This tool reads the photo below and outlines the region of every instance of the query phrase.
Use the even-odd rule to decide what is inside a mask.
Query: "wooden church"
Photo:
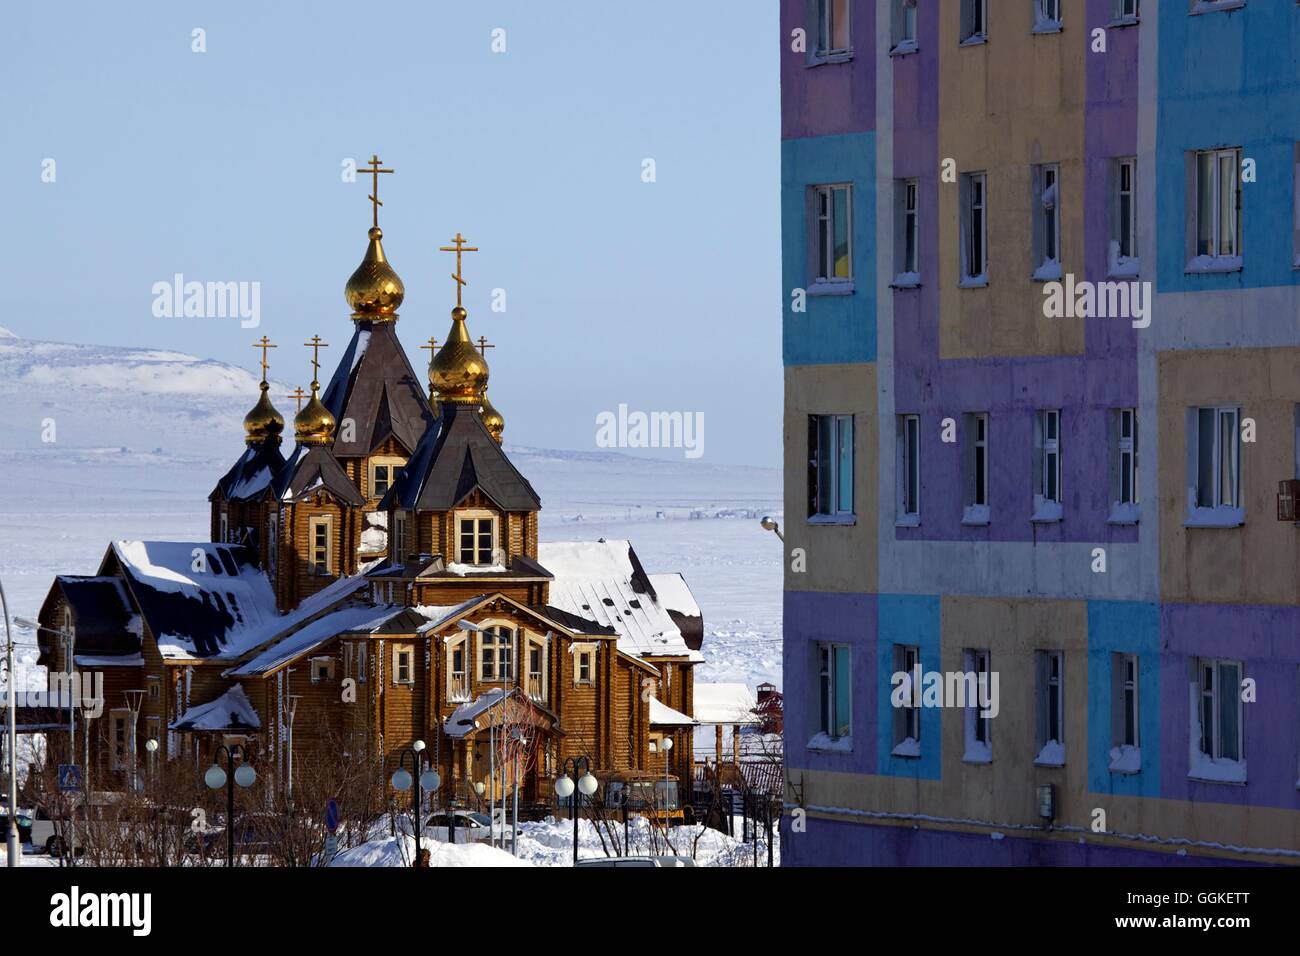
[[[372,160],[374,217],[364,258],[345,285],[354,328],[334,373],[321,392],[319,335],[310,341],[313,380],[293,421],[292,447],[286,451],[285,420],[271,401],[267,376],[270,341],[261,338],[261,395],[245,419],[246,449],[210,494],[210,542],[113,541],[94,576],[58,576],[43,603],[41,661],[50,671],[103,674],[103,711],[73,743],[94,791],[126,788],[146,759],[146,742],[157,742],[156,755],[206,766],[220,745],[243,744],[267,787],[288,787],[289,775],[344,753],[372,753],[376,787],[386,787],[403,751],[421,739],[443,780],[439,800],[470,797],[486,782],[538,804],[554,799],[551,783],[569,758],[585,757],[601,783],[648,777],[691,779],[694,666],[701,662],[702,616],[680,575],[648,575],[627,541],[539,543],[540,497],[501,449],[504,420],[488,399],[487,341],[472,342],[462,301],[462,255],[475,250],[458,234],[445,250],[456,254],[456,303],[444,344],[431,339],[426,392],[395,333],[404,286],[385,256],[378,216],[379,159]],[[519,771],[502,771],[501,728],[527,728],[528,754]],[[50,738],[56,755],[68,743]]]

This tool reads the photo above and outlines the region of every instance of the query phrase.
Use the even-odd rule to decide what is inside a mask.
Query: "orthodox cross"
[[[313,352],[312,364],[313,366],[313,389],[318,386],[319,358],[319,348],[324,347],[328,347],[328,343],[323,342],[318,335],[314,335],[313,339],[303,344],[307,347],[312,348]]]
[[[462,253],[479,251],[477,247],[465,246],[466,241],[458,232],[452,241],[455,245],[439,247],[439,251],[450,252],[456,252],[456,272],[451,276],[457,282],[457,306],[462,307],[462,288],[466,283],[461,274],[462,268]]]
[[[485,336],[481,335],[478,341],[478,347],[484,359],[486,358],[486,348],[497,347],[493,344],[487,343]]]
[[[435,336],[431,336],[426,344],[419,346],[422,349],[426,349],[431,351],[431,358],[437,347],[437,341]]]
[[[390,174],[395,172],[390,168],[381,168],[382,163],[376,154],[372,154],[372,158],[367,164],[370,168],[362,173],[371,175],[373,180],[372,193],[367,197],[372,201],[373,209],[373,226],[378,228],[378,208],[384,204],[378,198],[378,175],[383,174]]]
[[[299,385],[294,393],[288,394],[287,398],[295,399],[296,403],[296,412],[300,412],[302,407],[302,399],[309,397],[309,393],[304,392]]]
[[[262,354],[260,363],[262,371],[262,382],[267,383],[267,373],[269,366],[267,359],[268,349],[278,347],[271,343],[266,335],[263,335],[260,341],[253,343],[253,347],[261,350]]]

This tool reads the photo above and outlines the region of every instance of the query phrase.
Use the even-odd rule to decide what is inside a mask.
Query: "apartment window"
[[[393,683],[397,685],[414,684],[414,649],[409,645],[396,645],[393,649]]]
[[[808,473],[809,507],[809,518],[845,518],[853,515],[854,445],[853,415],[809,415],[808,439],[809,443]]]
[[[1140,744],[1139,737],[1139,655],[1126,653],[1113,653],[1112,658],[1112,685],[1113,689],[1112,738],[1115,748],[1138,748]]]
[[[847,645],[824,642],[817,645],[819,664],[819,725],[821,734],[833,741],[851,737],[851,648]]]
[[[1198,706],[1198,753],[1193,755],[1190,776],[1226,782],[1245,782],[1244,737],[1244,716],[1241,692],[1243,666],[1241,661],[1212,658],[1200,658],[1195,661],[1196,671],[1193,686]]]
[[[897,482],[898,492],[897,513],[899,521],[906,524],[918,524],[920,517],[919,511],[920,489],[919,434],[919,416],[914,414],[898,415],[898,471]]]
[[[1061,0],[1032,0],[1034,17],[1033,32],[1039,33],[1052,32],[1059,32],[1062,28],[1062,17]]]
[[[967,173],[961,179],[962,247],[961,251],[962,273],[960,284],[964,286],[979,286],[987,284],[987,233],[986,210],[986,177],[984,173]]]
[[[1055,766],[1063,765],[1065,760],[1064,739],[1064,676],[1063,672],[1064,656],[1062,651],[1036,651],[1038,699],[1037,713],[1039,752],[1034,761],[1039,764]]]
[[[1109,428],[1110,436],[1110,490],[1111,512],[1108,520],[1112,523],[1136,523],[1139,515],[1138,511],[1139,493],[1138,422],[1137,409],[1129,407],[1112,410]]]
[[[814,279],[820,283],[846,283],[852,281],[852,190],[849,184],[815,186],[812,191],[815,215],[815,232],[811,245],[816,257],[813,266]]]
[[[919,705],[919,688],[914,685],[919,678],[920,651],[917,645],[896,645],[894,649],[895,672],[907,675],[902,687],[907,691],[903,705],[894,709],[893,756],[920,757],[921,749],[921,709]]]
[[[917,51],[917,8],[918,0],[892,0],[892,54],[902,54]]]
[[[1112,215],[1112,236],[1108,249],[1108,273],[1113,276],[1134,276],[1138,274],[1138,265],[1135,180],[1136,158],[1129,157],[1117,160],[1114,169],[1114,203]]]
[[[1044,409],[1037,413],[1035,423],[1035,444],[1037,455],[1034,510],[1033,519],[1041,521],[1060,520],[1062,512],[1061,412],[1057,409]]]
[[[480,634],[480,670],[479,679],[483,681],[513,681],[514,630],[503,625],[484,628]]]
[[[961,0],[961,43],[966,44],[981,43],[987,41],[987,0]]]
[[[965,710],[965,745],[963,759],[968,762],[986,763],[991,761],[991,716],[985,716],[985,710],[992,711],[992,686],[991,655],[989,649],[966,649],[963,654],[964,672],[973,678],[974,683],[967,681],[967,698]],[[973,688],[975,694],[973,700],[969,694]]]
[[[389,559],[400,562],[404,561],[407,554],[406,545],[406,531],[407,517],[405,511],[394,511],[393,516],[393,523],[392,540]]]
[[[1239,525],[1244,519],[1240,496],[1241,461],[1240,450],[1240,408],[1235,406],[1193,408],[1189,431],[1189,481],[1190,495],[1188,524]]]
[[[310,518],[309,527],[309,556],[311,573],[317,575],[328,575],[333,573],[332,523],[331,519],[327,517]]]
[[[590,649],[583,649],[575,652],[575,666],[574,675],[575,683],[581,685],[589,685],[594,683],[594,651]]]
[[[817,34],[817,55],[822,57],[847,54],[851,52],[849,0],[817,0],[818,29]]]
[[[492,564],[495,540],[495,516],[489,515],[460,516],[458,523],[459,540],[458,547],[458,562],[465,565],[487,566]]]
[[[963,524],[987,524],[990,516],[989,477],[989,413],[968,413],[964,418],[963,436],[965,444],[964,452],[965,494]]]
[[[892,284],[896,287],[909,288],[919,284],[918,179],[906,179],[897,181],[895,193],[897,205],[896,223],[897,227],[895,258],[895,277]]]
[[[1035,268],[1032,278],[1043,281],[1061,279],[1060,248],[1060,208],[1059,166],[1055,164],[1034,166],[1033,175],[1035,201],[1034,208],[1033,236]]]
[[[1140,11],[1140,5],[1139,0],[1113,0],[1113,7],[1112,11],[1113,23],[1135,23],[1139,19]]]
[[[1204,150],[1195,154],[1196,172],[1196,188],[1194,212],[1195,228],[1194,257],[1188,266],[1194,271],[1204,269],[1241,268],[1240,244],[1241,230],[1240,149]]]
[[[332,681],[335,673],[335,663],[332,657],[312,657],[309,662],[309,670],[311,683],[319,683]]]

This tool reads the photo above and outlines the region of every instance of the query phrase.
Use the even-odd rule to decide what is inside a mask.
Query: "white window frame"
[[[853,706],[852,697],[852,646],[842,642],[821,641],[816,643],[815,648],[818,664],[818,688],[815,698],[818,704],[818,735],[813,740],[825,739],[830,744],[840,741],[851,742]],[[844,652],[844,663],[850,671],[849,679],[846,683],[848,699],[841,708],[839,699],[838,680],[841,656],[840,651]],[[847,716],[849,723],[843,727],[836,724],[836,716],[842,710]],[[846,726],[847,732],[841,732]]]
[[[851,183],[841,182],[810,186],[811,215],[810,260],[812,279],[810,293],[851,291],[854,278],[854,236],[853,189]],[[844,257],[847,269],[847,275],[836,275],[835,237],[838,231],[836,198],[839,194],[844,197],[843,211],[846,252]]]
[[[1242,505],[1241,406],[1233,405],[1199,406],[1188,409],[1188,510],[1185,525],[1189,527],[1235,527],[1244,523],[1244,509]],[[1202,421],[1209,415],[1213,423],[1212,446],[1207,453],[1202,447]],[[1223,444],[1225,427],[1232,436],[1225,463]],[[1207,496],[1202,480],[1208,466],[1210,482]],[[1229,490],[1224,488],[1225,467],[1232,486]],[[1201,461],[1206,454],[1209,461]],[[1201,504],[1208,498],[1209,504]]]
[[[394,685],[415,685],[415,654],[414,647],[409,644],[394,644],[392,651],[392,681]],[[403,666],[406,671],[406,677],[402,676]]]
[[[923,742],[922,734],[921,707],[914,702],[917,689],[913,685],[921,659],[920,645],[895,644],[894,649],[894,659],[895,671],[908,675],[905,687],[911,692],[906,695],[903,706],[895,708],[891,755],[903,757],[920,757]]]
[[[991,517],[991,494],[989,484],[990,416],[988,412],[970,412],[963,416],[964,504],[962,525],[987,525]],[[982,486],[983,494],[978,493]]]
[[[1241,147],[1230,147],[1197,151],[1192,154],[1192,181],[1189,244],[1190,257],[1186,267],[1187,272],[1240,270],[1243,261],[1241,245],[1242,231]],[[1225,160],[1232,165],[1233,195],[1227,209],[1228,223],[1223,222],[1222,191],[1222,171]],[[1203,252],[1201,246],[1202,207],[1207,200],[1213,211],[1211,228],[1208,238],[1210,251]],[[1203,167],[1208,161],[1212,168],[1212,175],[1208,184],[1202,175]],[[1224,232],[1229,240],[1229,248],[1224,252]]]
[[[988,259],[988,210],[987,177],[985,171],[962,173],[960,182],[961,204],[961,244],[959,288],[980,288],[988,285],[989,264]],[[977,243],[979,256],[975,255]]]
[[[1140,17],[1140,0],[1112,0],[1112,18],[1108,26],[1121,26],[1139,23]]]
[[[1112,655],[1113,685],[1118,696],[1116,703],[1116,719],[1112,728],[1112,743],[1114,747],[1128,746],[1139,749],[1141,744],[1140,721],[1140,656],[1134,653],[1117,652]],[[1130,724],[1130,701],[1132,715]]]
[[[830,60],[845,59],[852,56],[852,20],[850,0],[815,0],[816,26],[814,60]],[[837,20],[842,17],[844,21],[843,34],[844,44],[836,44],[835,39]]]
[[[964,712],[965,743],[963,761],[971,763],[990,763],[992,759],[992,717],[982,716],[983,708],[979,699],[979,676],[984,675],[990,695],[992,691],[991,673],[991,650],[986,648],[965,648],[963,652],[963,673],[975,675],[976,696],[974,700],[968,700]]]
[[[308,542],[309,564],[310,571],[313,575],[324,576],[331,576],[334,572],[334,557],[333,518],[329,516],[314,516],[309,519],[308,529],[309,533]],[[324,559],[323,563],[318,559],[322,548],[317,542],[318,538],[318,531],[322,527],[325,532]]]
[[[896,524],[904,526],[918,526],[920,522],[921,465],[920,458],[920,415],[904,413],[898,416],[897,435]]]
[[[222,504],[219,515],[219,543],[228,543],[229,533],[229,519],[226,506]]]
[[[1061,195],[1060,166],[1056,162],[1033,166],[1034,201],[1033,208],[1034,221],[1032,225],[1035,269],[1032,277],[1038,281],[1058,281],[1062,276],[1061,235]]]
[[[959,36],[961,46],[982,44],[988,41],[988,7],[987,0],[961,0],[960,11],[961,18]]]
[[[1140,497],[1139,416],[1137,407],[1120,407],[1112,410],[1109,424],[1110,456],[1110,511],[1108,524],[1137,524],[1140,517]]]
[[[1063,28],[1063,21],[1062,0],[1031,0],[1034,17],[1032,30],[1033,34],[1059,33]]]
[[[515,680],[516,648],[518,633],[514,625],[508,622],[484,622],[477,633],[477,674],[479,683],[509,683]],[[489,659],[488,651],[492,652]]]
[[[497,513],[484,509],[461,510],[455,513],[455,539],[454,543],[456,563],[477,567],[490,567],[499,548],[499,525]],[[472,560],[465,561],[465,549],[463,544],[464,524],[467,520],[474,522],[473,531]],[[490,521],[490,541],[484,561],[482,538],[482,521]]]
[[[919,48],[917,34],[918,0],[892,0],[891,9],[891,55],[902,55],[917,52]]]
[[[1201,765],[1189,768],[1189,777],[1220,782],[1244,783],[1246,779],[1246,742],[1245,723],[1247,711],[1241,698],[1241,686],[1245,676],[1245,663],[1237,658],[1194,658],[1195,673],[1192,683],[1192,703],[1195,708],[1195,736],[1192,746],[1201,759]],[[1236,738],[1229,741],[1223,739],[1222,710],[1229,703],[1236,708]],[[1229,691],[1222,680],[1224,667],[1235,669],[1236,678]],[[1211,727],[1206,728],[1207,707]]]
[[[1112,225],[1112,235],[1108,247],[1108,275],[1112,277],[1133,277],[1138,275],[1140,267],[1137,222],[1138,195],[1136,187],[1137,167],[1136,156],[1116,158],[1112,172],[1114,200],[1111,217]],[[1125,251],[1125,233],[1127,233],[1128,251]]]
[[[471,672],[469,657],[473,652],[470,642],[464,634],[448,641],[446,647],[446,694],[449,701],[471,700],[470,682]],[[458,671],[455,667],[455,657],[458,650],[461,655],[461,667]],[[456,680],[458,676],[464,683],[463,690],[457,688]]]
[[[335,675],[335,659],[331,656],[315,656],[310,658],[308,664],[310,679],[311,684],[325,683],[332,681]]]
[[[895,188],[897,235],[895,253],[895,276],[891,285],[895,288],[917,288],[920,284],[919,261],[919,181],[916,177],[897,180]]]
[[[596,646],[588,644],[573,645],[573,686],[596,686]],[[584,665],[587,670],[587,677],[582,676]]]
[[[1063,765],[1047,758],[1044,752],[1051,743],[1056,743],[1061,747],[1063,755],[1066,743],[1065,670],[1065,656],[1063,650],[1045,649],[1036,652],[1036,664],[1038,672],[1038,701],[1040,729],[1038,735],[1039,752],[1034,762],[1038,765],[1055,766]]]
[[[816,439],[815,461],[810,461],[809,480],[816,483],[810,490],[810,505],[814,499],[817,505],[808,518],[811,523],[832,523],[843,522],[855,516],[856,440],[854,415],[850,414],[809,415],[809,427]],[[848,478],[848,502],[843,501],[841,484],[846,436],[848,445],[847,459],[850,471]],[[830,421],[830,449],[824,448],[822,424],[826,420]],[[824,501],[822,491],[822,475],[829,470],[829,501]]]
[[[1034,433],[1036,457],[1036,469],[1033,522],[1049,522],[1061,520],[1063,513],[1063,475],[1062,430],[1063,418],[1061,409],[1041,409],[1036,412]]]

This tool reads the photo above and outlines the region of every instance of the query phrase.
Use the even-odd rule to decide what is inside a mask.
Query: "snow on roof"
[[[475,729],[477,718],[505,698],[508,692],[500,687],[482,694],[473,701],[462,704],[448,717],[444,724],[444,732],[450,737],[460,739]]]
[[[649,716],[651,725],[667,726],[696,725],[698,721],[664,704],[652,696],[649,700]]]
[[[428,623],[419,627],[417,632],[422,634],[437,629],[469,608],[483,600],[488,594],[482,594],[471,597],[457,605],[417,605],[412,609],[428,619]]]
[[[680,572],[650,574],[649,579],[661,603],[666,609],[693,617],[702,617],[702,612],[683,576]]]
[[[329,608],[367,583],[361,574],[338,579],[287,614],[280,614],[269,579],[254,562],[253,552],[245,547],[201,542],[161,542],[117,541],[111,545],[164,659],[216,658],[233,660]]]
[[[689,647],[655,590],[628,541],[600,539],[594,542],[552,542],[539,544],[538,561],[555,576],[550,593],[551,604],[563,610],[613,628],[619,635],[619,650],[637,656],[683,656],[696,661],[704,660],[702,655]]]
[[[698,682],[694,685],[693,708],[696,718],[700,723],[734,725],[758,724],[760,719],[752,712],[757,705],[754,697],[747,685],[743,683],[719,683],[703,684]]]
[[[109,656],[103,655],[92,655],[74,654],[74,662],[77,667],[90,668],[120,667],[143,666],[143,654]]]
[[[227,676],[238,677],[263,675],[298,657],[315,649],[341,633],[371,632],[403,612],[405,608],[393,607],[354,606],[340,609],[324,615],[272,645],[250,660],[228,672]]]
[[[261,721],[242,687],[236,684],[214,700],[188,709],[176,721],[169,725],[170,730],[195,731],[255,730],[261,728]]]

